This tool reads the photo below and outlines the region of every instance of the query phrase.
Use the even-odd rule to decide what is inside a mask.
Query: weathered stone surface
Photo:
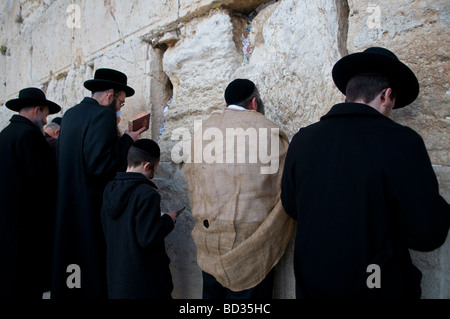
[[[192,0],[190,1],[182,1],[179,6],[180,16],[184,18],[190,18],[201,15],[207,12],[212,9],[229,9],[234,10],[241,13],[248,14],[255,10],[259,6],[266,3],[271,2],[275,2],[270,0],[248,0],[244,1],[240,0],[219,0],[221,1],[213,0]]]
[[[393,119],[416,130],[423,137],[433,163],[444,165],[450,165],[450,142],[449,138],[450,126],[449,116],[450,112],[450,85],[448,80],[450,71],[450,39],[448,32],[450,25],[450,10],[448,1],[443,0],[422,2],[423,1],[409,1],[396,0],[392,1],[382,1],[374,4],[358,1],[349,1],[350,8],[348,46],[350,52],[362,51],[370,46],[382,46],[388,48],[392,51],[415,72],[420,84],[420,93],[418,99],[408,107],[394,111]]]
[[[171,133],[173,129],[181,127],[193,129],[194,119],[205,118],[214,110],[225,106],[223,98],[223,91],[227,84],[232,78],[233,73],[240,65],[242,58],[233,39],[233,25],[230,17],[226,12],[213,10],[209,15],[195,19],[180,29],[181,40],[172,47],[168,48],[164,55],[163,62],[164,71],[168,76],[173,86],[173,101],[165,115],[166,125],[161,144],[164,156],[161,160],[170,161],[170,151],[174,143],[171,139]]]
[[[236,71],[236,77],[248,77],[255,81],[260,90],[261,94],[266,106],[266,115],[275,122],[291,137],[297,132],[299,128],[317,121],[333,104],[338,102],[343,98],[334,86],[331,77],[331,69],[334,64],[341,56],[340,48],[345,47],[340,35],[344,30],[345,24],[340,20],[346,20],[346,9],[344,3],[331,1],[316,1],[312,4],[307,2],[287,0],[272,5],[266,8],[257,16],[252,24],[252,31],[250,36],[254,50],[249,63]]]
[[[143,111],[152,112],[151,129],[143,136],[159,140],[162,151],[162,161],[154,182],[159,186],[164,211],[187,207],[167,241],[175,287],[174,298],[201,298],[201,273],[196,263],[196,249],[190,234],[193,224],[182,164],[172,163],[171,150],[177,140],[172,140],[172,132],[183,126],[192,132],[194,121],[204,119],[213,111],[225,107],[223,92],[230,80],[239,77],[249,78],[257,84],[266,108],[266,115],[291,137],[302,127],[318,120],[334,104],[342,101],[344,97],[334,86],[331,77],[332,66],[343,55],[364,50],[371,46],[384,46],[390,49],[416,73],[421,86],[419,98],[410,106],[394,112],[393,119],[418,131],[424,139],[436,172],[443,196],[450,202],[450,138],[449,29],[450,5],[447,0],[413,1],[396,0],[371,2],[328,0],[310,1],[288,0],[223,0],[77,1],[75,7],[70,0],[8,0],[0,2],[0,103],[16,97],[21,87],[40,86],[50,99],[62,105],[63,112],[90,94],[83,86],[84,81],[93,77],[94,71],[101,67],[115,68],[127,73],[129,83],[136,91],[136,95],[127,99],[121,118],[120,129],[124,132],[129,118]],[[450,240],[440,248],[430,253],[412,252],[414,261],[423,273],[423,298],[450,298]],[[279,298],[295,297],[291,244],[287,252],[277,267],[274,297]],[[0,105],[0,129],[6,126],[13,112]]]
[[[431,252],[423,252],[411,251],[414,264],[423,272],[422,287],[422,297],[434,299],[438,298],[443,299],[450,299],[450,278],[448,269],[450,269],[450,233],[447,238],[446,243],[436,250]],[[450,203],[450,166],[434,166],[434,167],[440,186],[441,195]]]

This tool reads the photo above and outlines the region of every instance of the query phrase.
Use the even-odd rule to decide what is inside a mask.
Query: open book
[[[146,112],[143,112],[130,119],[128,123],[128,129],[133,132],[137,131],[138,130],[143,127],[147,128],[145,130],[149,129],[150,119],[150,113]]]

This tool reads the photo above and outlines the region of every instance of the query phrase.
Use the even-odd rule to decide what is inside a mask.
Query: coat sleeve
[[[450,222],[450,206],[439,193],[438,182],[432,166],[422,138],[413,130],[409,138],[404,140],[405,142],[402,152],[404,153],[401,163],[395,164],[390,167],[395,170],[389,176],[397,176],[392,181],[393,188],[392,189],[393,196],[392,201],[399,211],[398,220],[401,240],[407,244],[410,249],[421,251],[430,251],[439,247],[445,242],[449,228]]]
[[[284,166],[282,179],[281,186],[281,199],[285,212],[295,220],[297,220],[296,193],[296,181],[295,183],[296,173],[295,168],[297,159],[296,152],[297,145],[296,147],[295,135],[288,149]]]
[[[156,192],[152,192],[145,196],[140,196],[137,207],[137,213],[135,219],[135,230],[138,243],[143,247],[151,246],[161,242],[174,228],[174,224],[170,216],[165,214],[161,217],[160,202],[160,195]]]
[[[127,165],[127,159],[128,151],[131,146],[134,142],[132,138],[127,134],[122,134],[124,135],[119,138],[118,139],[115,148],[116,152],[117,168],[118,171],[126,171]]]
[[[119,138],[117,136],[117,128],[116,119],[114,113],[108,109],[106,107],[103,112],[98,112],[91,121],[84,137],[83,156],[88,172],[94,175],[114,174],[123,164],[124,159],[124,155],[133,142],[131,138],[128,139],[126,136]]]

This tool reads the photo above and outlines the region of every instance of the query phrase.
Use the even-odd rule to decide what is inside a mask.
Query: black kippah
[[[249,97],[254,92],[255,88],[255,84],[251,81],[247,79],[234,79],[227,87],[224,95],[227,105],[236,104],[243,101]]]
[[[156,158],[160,158],[160,148],[158,144],[154,141],[149,139],[140,139],[135,142],[132,146],[146,153],[150,156]]]

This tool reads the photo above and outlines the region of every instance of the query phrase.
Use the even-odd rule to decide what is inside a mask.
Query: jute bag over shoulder
[[[263,280],[272,268],[278,263],[294,233],[295,223],[283,210],[280,198],[282,171],[288,146],[288,138],[275,124],[259,113],[252,111],[240,111],[227,109],[223,112],[214,113],[202,123],[201,132],[197,132],[192,142],[191,156],[192,162],[185,165],[185,170],[193,216],[196,222],[192,235],[197,248],[197,262],[202,270],[214,276],[223,286],[235,291],[240,291],[254,287]],[[203,158],[194,162],[195,153],[200,151]],[[200,142],[196,136],[206,140]]]

